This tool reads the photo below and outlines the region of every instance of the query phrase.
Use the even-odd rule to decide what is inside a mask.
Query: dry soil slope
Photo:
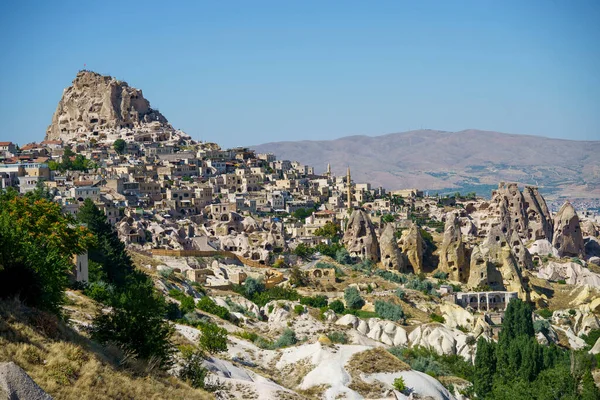
[[[327,141],[273,142],[252,147],[260,152],[272,152],[282,159],[296,160],[316,167],[316,172],[322,172],[329,162],[337,175],[343,173],[347,165],[351,166],[356,181],[366,181],[392,189],[415,187],[430,189],[459,188],[463,190],[477,188],[482,192],[489,192],[487,185],[495,185],[502,180],[542,186],[546,193],[554,191],[562,195],[599,197],[600,193],[600,141],[577,141],[473,130],[450,132],[427,130],[420,130],[374,137],[362,136],[353,136]]]

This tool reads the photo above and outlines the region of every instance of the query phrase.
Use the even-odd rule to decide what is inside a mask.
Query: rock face
[[[545,201],[538,191],[536,187],[525,187],[524,191],[520,192],[517,183],[512,183],[506,184],[502,181],[497,189],[492,194],[489,210],[490,224],[490,229],[499,223],[504,234],[510,237],[514,230],[524,240],[552,239],[553,229],[553,222]],[[486,234],[490,231],[485,228],[482,233]]]
[[[77,133],[92,132],[99,132],[105,130],[133,129],[152,124],[153,125],[169,127],[167,119],[157,110],[152,109],[149,102],[144,97],[141,90],[129,87],[127,83],[108,76],[104,76],[94,72],[85,70],[78,73],[71,86],[64,90],[63,95],[53,116],[51,125],[47,128],[46,140],[53,140],[74,137]]]
[[[581,222],[581,228],[583,236],[591,236],[595,237],[598,236],[598,230],[595,224],[590,220],[586,220]]]
[[[572,205],[567,201],[561,208],[555,217],[554,222],[555,227],[553,241],[553,246],[557,248],[560,256],[571,257],[582,257],[584,253],[584,243],[578,216]]]
[[[566,284],[577,285],[587,285],[600,288],[600,274],[595,273],[575,262],[560,263],[552,261],[538,270],[538,277],[544,279],[554,281],[565,280]]]
[[[456,213],[451,213],[447,215],[443,240],[440,251],[438,268],[442,271],[448,273],[451,280],[466,282],[469,276],[469,263],[466,252],[465,246],[462,240],[462,236],[460,222]]]
[[[357,256],[363,259],[369,259],[376,262],[379,261],[379,245],[373,224],[368,215],[362,210],[354,210],[349,219],[343,238],[343,243],[351,256]]]
[[[526,252],[525,247],[521,244],[516,244],[510,243],[499,225],[491,229],[486,239],[481,246],[474,248],[471,258],[471,269],[468,284],[470,288],[489,286],[492,290],[504,290],[517,292],[519,297],[525,301],[529,301],[529,293],[521,275],[521,268],[526,267],[526,264],[521,265],[521,261],[515,249],[520,249],[521,252]],[[511,237],[518,241],[518,236],[514,235]],[[531,259],[529,255],[529,263]]]
[[[8,362],[4,363],[0,363],[0,398],[14,400],[52,400],[52,397],[47,394],[30,378],[26,372],[13,362]]]
[[[399,271],[404,273],[407,272],[408,261],[405,256],[399,249],[395,235],[395,232],[392,225],[388,224],[381,235],[379,240],[380,244],[381,263],[386,269]]]
[[[401,240],[403,253],[405,253],[408,259],[408,261],[415,274],[422,272],[423,268],[423,261],[424,243],[419,228],[416,224],[412,224],[407,233],[403,235]]]
[[[526,186],[524,190],[523,189],[524,204],[527,215],[528,227],[527,240],[533,240],[544,239],[551,240],[553,233],[553,221],[546,203],[536,187]]]

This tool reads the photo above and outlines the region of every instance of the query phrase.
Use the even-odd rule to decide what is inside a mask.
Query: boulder
[[[474,327],[475,321],[475,317],[468,311],[462,307],[458,305],[450,303],[442,303],[440,306],[440,311],[445,320],[445,325],[454,328],[460,326],[470,330]]]
[[[540,239],[533,242],[528,249],[531,255],[536,254],[541,256],[550,255],[554,257],[559,257],[558,250],[554,248],[551,242],[546,239]]]
[[[443,240],[439,254],[439,262],[438,269],[449,274],[449,278],[454,281],[467,282],[469,275],[469,262],[467,256],[464,242],[462,240],[462,235],[460,227],[460,222],[456,213],[450,213],[446,215],[446,220]]]
[[[560,257],[582,257],[584,253],[584,243],[578,216],[573,206],[567,200],[563,205],[559,211],[555,216],[554,221],[554,229],[553,246],[558,250]]]
[[[342,241],[351,256],[356,256],[365,259],[369,259],[376,262],[380,260],[379,246],[374,227],[371,220],[365,211],[361,210],[354,210],[351,215],[346,227]]]
[[[547,265],[540,267],[537,274],[538,277],[546,280],[555,281],[564,280],[567,284],[576,285],[588,285],[594,287],[600,287],[600,274],[595,273],[575,262],[570,262],[562,263],[554,261],[550,261]]]
[[[395,235],[395,231],[392,224],[387,224],[379,239],[381,262],[385,269],[399,271],[403,273],[408,272],[407,267],[408,261],[403,253],[399,249]]]
[[[52,397],[43,391],[29,376],[23,369],[13,362],[0,363],[0,398],[5,398],[9,400],[52,400]]]

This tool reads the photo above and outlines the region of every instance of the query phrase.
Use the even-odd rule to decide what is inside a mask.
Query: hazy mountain
[[[452,132],[429,130],[419,130],[373,137],[363,136],[350,136],[334,140],[318,141],[276,142],[253,146],[259,152],[272,152],[280,159],[296,160],[314,166],[317,172],[323,172],[329,162],[334,173],[342,175],[350,165],[355,182],[369,182],[374,186],[381,186],[392,189],[413,187],[436,191],[475,191],[489,195],[490,187],[496,187],[499,181],[508,181],[539,186],[546,195],[579,198],[600,197],[600,141],[576,141],[475,130]]]

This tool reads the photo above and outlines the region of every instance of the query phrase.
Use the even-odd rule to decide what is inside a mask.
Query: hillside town
[[[382,347],[423,347],[441,355],[456,355],[474,363],[478,339],[497,340],[509,304],[514,298],[534,305],[535,309],[554,312],[533,316],[540,327],[534,337],[541,344],[600,353],[600,339],[588,350],[585,338],[600,330],[600,216],[593,210],[577,210],[567,201],[553,214],[537,187],[500,182],[488,200],[467,192],[446,196],[424,196],[425,188],[394,190],[354,181],[350,164],[345,175],[336,176],[328,165],[324,173],[315,173],[315,167],[243,147],[223,149],[216,143],[200,142],[174,127],[143,96],[141,91],[113,78],[82,69],[63,95],[44,139],[38,143],[0,142],[0,188],[17,190],[22,194],[39,191],[61,206],[63,211],[75,217],[90,200],[101,211],[139,267],[154,275],[156,288],[174,303],[183,304],[181,296],[192,296],[198,304],[203,293],[231,314],[231,320],[220,323],[233,333],[236,328],[272,339],[290,329],[305,342],[302,352],[287,351],[276,359],[270,351],[231,335],[227,361],[213,359],[208,367],[233,398],[294,398],[314,387],[316,398],[357,398],[392,395],[390,376],[381,376],[378,385],[369,387],[375,376],[344,369],[345,362],[360,351]],[[470,398],[467,381],[457,378],[451,382],[408,369],[403,375],[415,398]],[[314,307],[295,298],[273,300],[264,304],[240,295],[239,288],[260,281],[266,291],[278,287],[312,299],[322,295],[324,304]],[[74,280],[89,285],[88,256],[84,253],[74,257]],[[307,357],[315,369],[308,369],[293,382],[284,378]],[[340,332],[355,348],[334,349],[331,333]],[[178,320],[177,331],[187,339],[198,336],[193,328]],[[336,302],[354,312],[345,314],[325,306]],[[257,380],[257,368],[270,370],[272,375]],[[361,303],[353,306],[348,288],[352,289]],[[386,306],[402,313],[390,318]]]

